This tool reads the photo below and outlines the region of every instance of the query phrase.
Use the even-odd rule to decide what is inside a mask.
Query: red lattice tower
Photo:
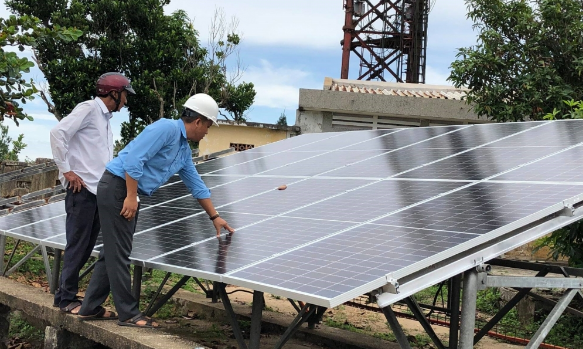
[[[350,57],[353,52],[360,60],[360,67],[358,80],[371,80],[392,81],[414,83],[425,83],[426,68],[427,26],[430,4],[429,0],[343,0],[345,12],[344,39],[340,42],[343,47],[341,78],[348,79]]]

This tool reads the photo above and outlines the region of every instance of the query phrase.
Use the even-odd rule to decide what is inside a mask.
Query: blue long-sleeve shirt
[[[111,161],[106,165],[106,169],[113,174],[125,179],[125,172],[134,179],[138,181],[138,193],[150,196],[173,175],[178,173],[184,183],[196,199],[210,198],[210,191],[200,177],[192,161],[192,155],[186,136],[185,123],[181,120],[160,119],[147,127],[133,140]]]

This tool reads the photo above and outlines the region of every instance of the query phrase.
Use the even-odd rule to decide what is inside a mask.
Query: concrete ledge
[[[0,303],[9,307],[13,310],[19,310],[49,324],[54,327],[64,329],[111,348],[150,349],[183,349],[204,348],[204,346],[158,330],[146,329],[140,329],[118,326],[115,321],[81,321],[74,316],[61,313],[59,309],[52,307],[53,297],[39,289],[10,280],[6,278],[0,277]]]
[[[400,349],[399,344],[361,334],[321,325],[319,329],[311,330],[304,324],[294,336],[295,338],[316,344],[322,344],[337,349]],[[183,290],[179,290],[173,297],[173,301],[182,307],[184,313],[191,311],[195,312],[201,318],[219,322],[228,323],[227,315],[221,303],[212,303],[211,300],[202,295]],[[262,331],[266,330],[272,333],[283,333],[293,320],[292,316],[275,312],[263,311]],[[251,307],[247,305],[242,305],[235,302],[231,302],[234,310],[241,320],[250,320],[251,316]]]

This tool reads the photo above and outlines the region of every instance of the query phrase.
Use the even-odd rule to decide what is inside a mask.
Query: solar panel
[[[520,168],[497,177],[498,180],[521,181],[567,182],[583,182],[583,146],[577,146],[555,155]]]
[[[557,149],[553,147],[532,147],[510,148],[492,148],[482,147],[464,152],[448,158],[409,172],[396,176],[400,178],[441,179],[474,180],[479,180],[487,178],[502,172],[510,170],[520,165],[556,153]]]
[[[174,176],[151,197],[143,197],[131,259],[150,267],[248,287],[330,307],[385,285],[390,277],[397,276],[410,280],[437,263],[454,263],[469,251],[488,243],[495,244],[542,219],[551,219],[567,205],[582,201],[583,120],[416,128],[303,135],[196,165],[212,194],[212,199],[220,213],[237,231],[234,235],[217,237],[213,226],[178,177]],[[0,218],[0,231],[44,244],[64,246],[64,204],[60,202]],[[495,251],[502,253],[510,244],[502,243]],[[440,277],[432,276],[427,282],[439,283]],[[276,190],[281,185],[287,185],[286,190]]]

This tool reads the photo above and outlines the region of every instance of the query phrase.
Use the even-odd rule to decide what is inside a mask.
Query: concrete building
[[[437,126],[442,125],[485,123],[490,121],[484,118],[479,118],[463,100],[467,90],[447,86],[382,82],[338,79],[333,79],[326,77],[322,90],[306,89],[300,89],[299,108],[296,113],[296,126],[300,127],[302,133],[310,133],[355,130],[366,130],[399,127]]]
[[[272,124],[248,122],[238,124],[233,121],[218,119],[219,127],[211,127],[208,134],[199,144],[199,156],[207,155],[214,152],[218,152],[230,148],[235,148],[236,151],[240,151],[253,148],[294,136],[299,134],[300,129],[296,126],[281,126]]]

